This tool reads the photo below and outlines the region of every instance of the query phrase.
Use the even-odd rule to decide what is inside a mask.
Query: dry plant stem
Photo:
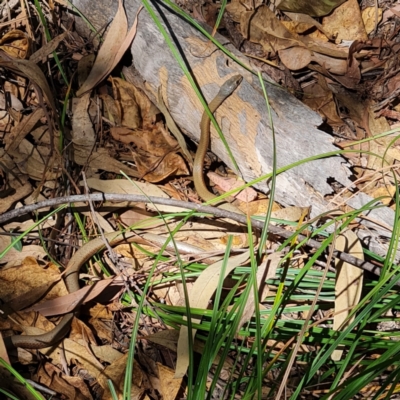
[[[243,215],[226,210],[210,206],[206,206],[178,200],[141,195],[127,194],[109,194],[97,193],[88,195],[73,195],[50,199],[34,204],[29,205],[7,212],[0,216],[0,224],[10,220],[24,215],[42,208],[77,202],[94,201],[108,201],[152,203],[173,206],[192,210],[203,213],[211,214],[221,218],[228,218],[247,225],[247,217]],[[371,263],[352,256],[346,253],[334,250],[333,256],[380,277],[381,268]],[[286,230],[269,224],[268,231],[273,234],[286,238],[291,236],[292,232]],[[321,243],[312,239],[308,239],[303,235],[299,234],[297,237],[299,242],[307,239],[306,245],[316,249],[321,248]],[[263,229],[265,224],[261,221],[251,219],[251,224],[254,228]],[[400,287],[400,281],[395,284]]]

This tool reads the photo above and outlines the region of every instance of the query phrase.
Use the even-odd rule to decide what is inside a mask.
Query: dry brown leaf
[[[315,52],[314,51],[310,58],[310,60],[318,64],[331,74],[339,75],[343,75],[347,74],[348,64],[347,60],[332,57],[328,55],[322,54]]]
[[[84,304],[95,299],[98,296],[110,285],[114,286],[114,289],[124,284],[113,279],[105,279],[94,283],[91,285],[87,285],[77,291],[61,296],[33,306],[29,309],[39,312],[45,316],[59,315],[73,311],[79,304]]]
[[[33,129],[40,119],[45,116],[44,110],[42,108],[38,108],[31,114],[25,117],[23,117],[21,121],[13,127],[10,134],[6,136],[5,140],[6,150],[8,152],[12,152],[16,150],[23,139],[29,134],[30,134]]]
[[[161,387],[161,395],[163,396],[163,400],[175,400],[182,386],[182,380],[176,379],[174,377],[174,371],[170,368],[161,364],[162,363],[157,363],[158,368],[159,380]]]
[[[97,344],[95,336],[93,333],[92,329],[87,326],[84,322],[77,318],[73,318],[69,335],[69,338],[79,344],[81,344],[84,346],[90,345],[90,347]],[[102,368],[99,362],[100,368]]]
[[[69,33],[70,32],[66,31],[52,39],[52,40],[44,45],[38,50],[30,56],[29,60],[35,63],[43,62],[41,63],[43,63],[47,61],[47,59],[48,55],[55,51],[59,45],[66,37]]]
[[[159,113],[158,109],[153,105],[145,94],[139,89],[129,82],[126,81],[119,78],[114,78],[110,77],[109,80],[111,81],[113,89],[113,95],[119,115],[119,119],[122,126],[133,129],[148,129],[152,128]]]
[[[103,400],[114,400],[109,390],[108,380],[111,379],[118,396],[121,396],[123,392],[125,373],[128,358],[128,354],[126,354],[104,369],[97,377],[100,384],[105,391],[103,396]],[[130,399],[137,400],[141,399],[145,389],[143,386],[143,374],[137,362],[133,362],[132,386],[132,390],[129,396]]]
[[[170,176],[179,175],[190,175],[186,165],[186,164],[181,156],[175,153],[167,153],[163,158],[158,157],[132,154],[141,177],[149,182],[156,183],[162,181]]]
[[[284,26],[276,17],[276,15],[266,6],[260,6],[250,20],[249,31],[249,40],[253,42],[261,44],[266,52],[272,52],[274,53],[281,50],[293,47],[304,47],[304,44],[288,30]],[[242,27],[242,29],[247,29],[247,27]]]
[[[189,297],[188,301],[191,308],[207,309],[207,307],[219,283],[223,260],[209,266],[200,274],[189,293]],[[186,373],[189,363],[189,353],[188,338],[189,332],[187,326],[181,326],[178,343],[176,368],[175,373],[175,378],[182,378]],[[223,280],[233,269],[247,261],[249,256],[249,250],[237,256],[231,257],[228,261],[224,272],[225,274]],[[192,318],[192,323],[200,323],[201,320],[196,318]],[[193,329],[191,333],[194,339],[197,330]]]
[[[289,69],[294,71],[299,70],[306,67],[310,63],[312,59],[312,54],[310,50],[304,47],[297,46],[285,49],[282,49],[278,51],[279,56],[283,64]]]
[[[4,53],[0,53],[0,65],[26,77],[33,83],[36,85],[36,89],[41,91],[43,93],[44,97],[48,104],[52,109],[55,116],[57,114],[57,110],[55,104],[54,99],[46,78],[40,68],[36,64],[29,60],[16,59],[9,56]]]
[[[329,15],[323,18],[322,25],[325,30],[333,37],[335,37],[336,43],[341,43],[342,40],[352,41],[357,40],[362,41],[368,39],[361,15],[360,7],[357,0],[348,0],[338,7]]]
[[[397,188],[397,186],[391,185],[389,186],[385,186],[377,188],[371,193],[368,193],[374,198],[379,198],[383,196],[385,196],[385,198],[381,199],[380,200],[381,203],[387,206],[392,202],[396,192]]]
[[[332,39],[328,33],[324,30],[323,26],[309,15],[301,13],[284,12],[287,17],[288,17],[296,24],[294,32],[297,33],[304,33],[308,30],[311,25],[318,29],[318,32],[322,32],[324,36],[324,42],[327,38]],[[286,20],[281,22],[287,27]],[[292,29],[288,29],[292,31]]]
[[[53,286],[54,282],[58,282],[60,280],[60,276],[58,268],[51,264],[45,269],[38,265],[37,261],[32,257],[26,257],[22,265],[15,267],[4,269],[0,271],[0,291],[3,301],[11,302],[10,304],[12,307],[12,298],[27,296],[38,288],[49,287],[53,287],[46,295],[46,299],[52,299],[67,294],[64,284],[60,282]]]
[[[90,351],[87,346],[88,345],[83,346],[70,339],[65,338],[62,343],[57,346],[53,346],[49,348],[38,350],[43,354],[50,358],[55,365],[62,365],[66,362],[68,365],[75,364],[74,360],[78,361],[81,369],[86,370],[87,373],[93,377],[97,377],[102,371],[103,367]]]
[[[126,175],[134,177],[139,178],[140,176],[137,171],[133,169],[121,162],[110,156],[108,150],[105,148],[101,148],[96,151],[92,153],[87,161],[87,165],[94,170],[103,170],[117,174],[124,172]]]
[[[90,101],[90,95],[89,93],[79,98],[73,99],[72,104],[72,126],[71,139],[74,151],[74,161],[79,165],[85,165],[93,151],[96,141],[96,136],[93,125],[88,113],[88,109]]]
[[[344,322],[352,310],[360,300],[363,282],[363,270],[341,260],[335,258],[336,270],[335,299],[335,314],[333,322],[333,329],[336,330],[345,328],[354,320],[354,316],[344,324]],[[335,245],[335,249],[349,254],[363,260],[364,257],[362,245],[356,234],[352,231],[348,230],[336,238]],[[337,361],[341,359],[343,352],[343,348],[338,347],[331,355],[332,360]]]
[[[0,199],[0,214],[3,213],[13,206],[16,202],[22,199],[31,194],[33,190],[32,186],[26,178],[21,180],[24,181],[22,186],[19,186],[19,182],[15,181],[12,183],[17,185],[17,188],[14,188],[15,192],[8,196]],[[9,255],[7,261],[13,261],[16,260],[12,258],[12,255]],[[0,238],[0,247],[4,245],[4,243],[2,243]],[[2,158],[0,154],[0,161],[2,161]],[[21,258],[17,258],[20,260],[21,262]],[[27,250],[25,248],[23,251]],[[1,154],[1,149],[0,152]]]
[[[110,364],[116,361],[122,357],[123,353],[119,352],[119,351],[112,347],[112,345],[105,345],[101,346],[91,345],[91,349],[96,357],[103,362],[109,363]]]
[[[347,0],[335,0],[323,1],[317,0],[318,1],[303,0],[297,0],[295,1],[291,0],[282,0],[277,4],[277,8],[284,11],[303,13],[314,17],[327,15],[334,9],[344,2]]]
[[[25,59],[29,57],[31,50],[31,40],[27,34],[20,30],[16,29],[6,33],[0,40],[0,49],[4,50],[9,55],[16,58]]]
[[[266,199],[262,199],[253,201],[245,206],[244,212],[249,212],[250,215],[264,215],[264,217],[268,209],[269,205],[269,199],[264,198]],[[277,203],[274,202],[272,208],[273,211],[281,210],[281,206]]]
[[[117,107],[116,102],[112,96],[107,94],[102,94],[98,96],[102,99],[103,103],[103,112],[105,116],[115,127],[110,128],[113,129],[121,129],[123,133],[125,131],[123,130],[129,131],[131,131],[127,128],[120,127],[121,123],[120,117],[119,114]]]
[[[94,54],[88,54],[80,59],[78,63],[77,71],[78,79],[78,85],[81,86],[83,85],[90,73],[92,69],[96,58]]]
[[[71,380],[67,381],[67,376],[58,368],[54,365],[48,362],[41,363],[41,364],[39,369],[35,375],[37,381],[58,393],[62,393],[67,399],[75,399],[86,400],[92,398],[90,394],[89,390],[85,384],[84,380],[80,376],[77,383],[75,376],[75,382]],[[83,395],[85,392],[89,397]],[[79,389],[83,389],[82,391]]]
[[[33,145],[30,141],[23,139],[15,151],[9,151],[9,153],[13,158],[22,174],[27,175],[32,179],[39,181],[45,176],[46,180],[50,180],[57,179],[60,175],[62,169],[60,163],[60,157],[54,152],[47,165],[51,167],[46,169],[46,160],[49,158],[50,150],[48,146],[43,146]]]
[[[335,127],[343,125],[343,120],[339,117],[338,112],[337,106],[335,102],[334,97],[326,82],[325,77],[320,74],[315,75],[316,80],[313,85],[309,85],[304,88],[305,95],[302,101],[312,109],[317,112],[323,117],[324,117],[327,123],[332,126]]]

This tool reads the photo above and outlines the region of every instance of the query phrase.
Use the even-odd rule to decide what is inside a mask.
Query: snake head
[[[231,95],[240,84],[244,78],[240,75],[238,74],[233,76],[226,81],[224,82],[219,91],[218,96],[218,97],[225,98]]]

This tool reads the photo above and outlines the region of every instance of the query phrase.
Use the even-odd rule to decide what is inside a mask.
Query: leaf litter
[[[21,201],[30,197],[31,201],[63,195],[73,188],[79,193],[84,189],[113,193],[144,193],[160,197],[199,200],[190,185],[192,156],[179,134],[172,137],[159,111],[139,88],[119,77],[110,76],[140,28],[137,17],[130,28],[121,2],[94,60],[94,44],[85,42],[73,29],[73,24],[62,7],[53,5],[44,11],[63,22],[64,32],[52,24],[52,39],[40,48],[26,17],[26,8],[11,9],[12,17],[0,41],[0,66],[4,75],[3,90],[0,94],[0,127],[2,132],[0,154],[1,184],[0,212],[22,206]],[[385,8],[365,7],[361,10],[357,0],[338,1],[329,17],[325,2],[310,2],[300,10],[291,1],[282,1],[275,12],[265,5],[233,0],[227,7],[224,29],[256,65],[268,70],[278,83],[283,83],[322,116],[331,129],[338,147],[360,149],[360,154],[348,155],[354,166],[359,189],[375,198],[387,195],[386,205],[393,207],[395,181],[382,167],[396,165],[400,156],[395,134],[360,144],[356,140],[376,136],[399,125],[400,113],[397,97],[400,90],[395,61],[400,49],[390,23],[400,18],[400,12],[395,4]],[[86,383],[93,378],[99,383],[96,396],[109,397],[107,380],[111,379],[120,394],[123,387],[129,337],[135,314],[128,311],[130,305],[122,295],[125,281],[142,288],[153,262],[149,255],[159,252],[156,245],[138,249],[124,244],[115,251],[125,256],[124,271],[114,270],[115,277],[109,279],[100,260],[96,260],[82,277],[97,284],[87,298],[88,287],[68,295],[55,262],[64,265],[71,255],[70,243],[80,247],[84,241],[77,236],[77,224],[64,214],[50,225],[39,226],[35,237],[26,236],[22,252],[14,248],[1,258],[0,287],[4,310],[10,310],[9,318],[0,322],[0,331],[48,331],[54,324],[44,317],[69,312],[74,301],[87,303],[88,325],[82,315],[74,320],[69,337],[63,340],[63,357],[58,348],[39,350],[48,360],[39,364],[32,378],[69,398],[94,398],[94,391]],[[141,333],[146,338],[134,366],[132,398],[154,397],[176,398],[183,382],[172,378],[185,376],[188,361],[187,328],[182,326],[180,333],[167,329],[156,317],[142,316]],[[160,235],[168,233],[162,220],[150,219],[158,212],[179,212],[176,208],[138,204],[105,203],[96,217],[85,208],[83,227],[94,235],[98,223],[104,230],[139,223],[141,229]],[[236,228],[191,221],[175,236],[176,240],[204,248],[204,258],[221,253],[230,234],[242,235]],[[358,270],[343,262],[337,280],[334,325],[338,329],[351,322],[346,317],[358,299],[363,282]],[[170,306],[181,306],[184,299],[181,283],[163,283],[163,272],[177,275],[176,254],[170,253],[170,260],[164,259],[154,277],[150,301],[164,302]],[[188,283],[191,306],[206,309],[215,293],[219,262],[199,273],[196,281]],[[265,213],[269,200],[250,189],[239,194],[253,215]],[[274,253],[262,262],[257,280],[259,290],[266,279],[273,280],[281,258],[280,253]],[[64,85],[62,71],[53,64],[55,52],[62,58],[63,65],[77,72],[79,84],[75,86],[71,73],[71,88]],[[2,227],[0,251],[11,243],[8,232],[23,232],[33,219]],[[210,179],[222,193],[238,186],[236,179],[209,172]],[[297,222],[305,210],[298,208],[280,210],[279,204],[274,204],[274,218]],[[201,20],[214,24],[216,5],[209,2],[208,15],[194,7],[189,10]],[[159,352],[173,352],[173,362],[156,363],[150,343],[157,343]],[[21,349],[18,354],[19,362],[36,365],[35,354]],[[255,308],[253,295],[243,313],[239,326],[250,320]],[[226,275],[248,259],[247,253],[242,253],[237,264],[232,257]],[[356,249],[348,252],[360,253],[359,244],[350,230],[344,234]],[[52,86],[43,65],[52,62]],[[134,183],[117,178],[121,171],[138,181]],[[262,297],[274,296],[275,288],[266,286]],[[57,253],[41,236],[57,241]],[[86,187],[80,180],[81,167],[88,177]],[[350,191],[343,191],[334,197],[337,204]],[[195,339],[195,351],[203,353],[202,342]],[[170,219],[170,229],[174,229],[179,220]],[[273,251],[277,244],[268,241],[267,248]],[[338,349],[333,357],[340,359],[342,350]],[[230,367],[234,360],[228,357],[224,362]],[[68,169],[71,162],[80,167]],[[287,312],[286,318],[299,318]],[[0,356],[9,359],[3,349]],[[386,156],[384,161],[373,154]],[[271,262],[274,268],[264,270]]]

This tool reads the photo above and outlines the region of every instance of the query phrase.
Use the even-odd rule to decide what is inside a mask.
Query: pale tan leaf
[[[346,328],[354,319],[354,317],[349,320],[345,323],[344,322],[350,313],[352,309],[360,300],[363,280],[363,270],[336,258],[335,262],[336,266],[336,277],[335,292],[336,296],[335,301],[335,314],[333,324],[333,329],[337,330]],[[360,259],[364,259],[363,251],[361,243],[357,236],[353,231],[348,230],[337,237],[335,244],[335,249],[349,254]],[[332,360],[339,361],[343,353],[343,349],[338,347],[331,355]]]
[[[188,301],[191,308],[207,309],[208,304],[216,289],[220,280],[220,277],[223,261],[219,261],[207,267],[199,276],[193,286],[190,292]],[[181,326],[178,343],[176,368],[175,373],[175,378],[182,378],[186,373],[189,362],[189,351],[188,338],[189,332],[187,327]],[[248,260],[249,256],[249,250],[237,256],[233,257],[229,259],[224,272],[225,274],[223,280],[235,268]],[[192,323],[200,323],[200,319],[192,318]],[[191,333],[194,339],[196,333],[196,329],[193,329]]]
[[[121,59],[125,53],[127,51],[135,36],[137,31],[138,17],[139,14],[143,8],[143,6],[140,6],[136,14],[136,16],[133,24],[131,28],[124,39],[124,40],[119,48],[113,64],[109,71],[109,73],[112,71]]]
[[[121,0],[119,0],[119,4],[117,12],[110,26],[92,69],[88,77],[76,94],[78,97],[92,89],[108,75],[114,64],[116,56],[123,42],[126,37],[128,26],[126,15]]]

